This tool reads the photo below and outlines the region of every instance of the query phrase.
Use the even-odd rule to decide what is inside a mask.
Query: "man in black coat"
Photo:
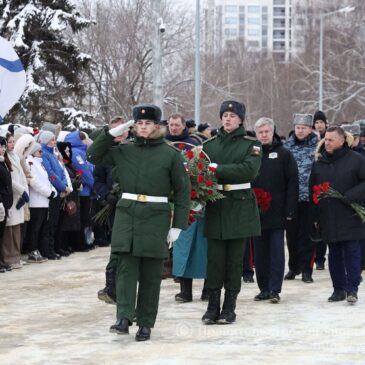
[[[172,142],[175,144],[180,143],[186,144],[184,143],[190,144],[196,146],[202,143],[195,138],[192,138],[190,134],[185,120],[181,114],[174,114],[169,117],[168,122],[168,132],[165,137],[167,141]]]
[[[260,290],[259,294],[253,299],[257,301],[269,299],[273,303],[277,303],[281,300],[279,295],[282,287],[285,265],[284,242],[284,228],[286,221],[292,220],[296,212],[299,191],[298,178],[298,169],[294,157],[290,151],[283,147],[279,136],[274,133],[275,129],[275,125],[272,119],[266,118],[260,118],[255,124],[255,130],[257,138],[262,144],[263,148],[263,154],[261,166],[259,174],[253,183],[254,189],[263,189],[263,191],[271,195],[271,204],[265,209],[260,209],[261,227],[261,236],[253,238],[257,282]]]
[[[334,289],[333,294],[327,299],[331,302],[345,300],[347,295],[348,303],[356,303],[360,277],[360,240],[365,238],[365,225],[349,204],[354,203],[360,203],[365,197],[365,161],[363,157],[349,148],[346,142],[346,134],[342,128],[334,126],[328,128],[325,135],[324,147],[313,166],[310,178],[310,193],[314,186],[328,181],[329,186],[343,195],[344,199],[328,198],[320,199],[315,211],[316,224],[320,226],[323,240],[328,243],[329,251],[329,269]]]

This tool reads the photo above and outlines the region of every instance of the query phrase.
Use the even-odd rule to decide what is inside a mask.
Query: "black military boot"
[[[98,299],[99,299],[109,304],[116,304],[116,285],[115,274],[116,274],[114,269],[107,269],[106,272],[106,285],[104,289],[98,291]]]
[[[226,290],[225,293],[225,297],[222,309],[222,311],[217,320],[218,325],[219,324],[230,324],[234,322],[236,318],[235,310],[237,297],[239,292],[238,291]]]
[[[180,284],[181,292],[176,295],[175,296],[175,301],[182,303],[188,302],[192,302],[192,283],[193,279],[187,278],[180,278]]]
[[[217,318],[218,319],[220,311],[220,302],[221,290],[219,289],[208,289],[209,295],[209,297],[207,309],[206,313],[203,315],[202,320],[205,324],[212,324],[216,323]]]
[[[136,334],[135,339],[137,341],[145,341],[150,339],[151,333],[151,329],[148,327],[144,326],[140,326]]]
[[[128,319],[124,318],[122,319],[118,319],[116,323],[115,324],[111,326],[109,331],[112,333],[120,334],[122,335],[129,334],[129,327],[131,324]]]

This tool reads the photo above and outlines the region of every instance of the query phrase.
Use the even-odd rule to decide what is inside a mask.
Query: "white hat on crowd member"
[[[30,149],[30,154],[32,155],[36,152],[42,149],[42,148],[41,144],[36,142],[33,146],[31,150]]]
[[[47,131],[41,130],[39,134],[38,141],[39,143],[44,144],[48,144],[51,139],[55,137],[55,134],[49,131]]]

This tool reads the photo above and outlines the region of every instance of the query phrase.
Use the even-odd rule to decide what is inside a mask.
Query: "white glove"
[[[126,123],[119,125],[116,127],[109,130],[109,134],[113,136],[113,137],[117,137],[123,134],[128,131],[130,127],[134,125],[135,121],[133,120],[131,120]]]
[[[5,209],[2,202],[1,204],[0,202],[0,222],[4,221],[5,217]]]
[[[211,169],[215,171],[217,169],[218,165],[217,163],[211,163],[208,165],[208,169]]]
[[[177,240],[178,239],[181,232],[181,229],[177,228],[170,228],[167,238],[168,243],[169,242],[173,242]]]

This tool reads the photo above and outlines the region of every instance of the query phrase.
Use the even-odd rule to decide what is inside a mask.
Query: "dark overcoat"
[[[332,155],[328,155],[326,151],[322,151],[317,161],[314,163],[310,177],[310,192],[313,193],[313,186],[328,182],[332,188],[344,195],[347,203],[335,198],[330,198],[320,199],[319,203],[314,210],[315,215],[314,219],[319,221],[323,241],[330,243],[349,240],[359,240],[365,238],[365,225],[355,213],[348,203],[360,203],[364,200],[365,194],[365,160],[361,155],[356,152],[352,151],[347,147],[343,147]]]
[[[230,133],[226,133],[222,127],[215,138],[210,139],[203,144],[203,149],[207,154],[212,162],[218,165],[216,172],[218,184],[234,184],[251,183],[255,178],[260,168],[262,152],[260,143],[255,138],[247,136],[245,129],[242,126]],[[207,204],[206,211],[205,235],[210,239],[227,240],[245,238],[260,235],[261,230],[259,213],[256,200],[252,189],[243,189],[245,190],[224,191],[225,198]]]
[[[105,130],[96,139],[87,151],[88,160],[96,165],[108,165],[113,166],[113,174],[121,189],[121,193],[141,194],[151,196],[170,197],[174,204],[174,213],[171,227],[183,229],[187,228],[190,199],[189,179],[184,167],[183,159],[179,151],[165,142],[161,133],[149,139],[137,137],[133,143],[120,145],[112,147],[114,138]],[[117,204],[111,243],[113,252],[130,252],[135,256],[159,258],[166,258],[168,253],[166,240],[171,222],[171,209],[169,203],[147,203],[120,198]]]

